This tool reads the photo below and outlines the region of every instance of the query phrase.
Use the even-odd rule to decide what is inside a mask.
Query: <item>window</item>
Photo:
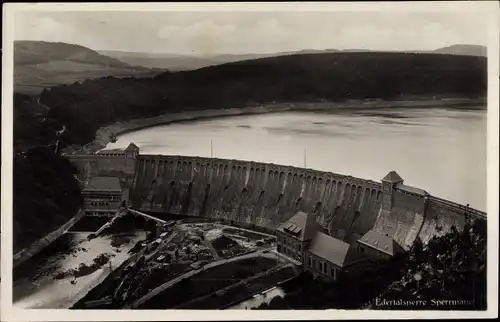
[[[308,266],[311,267],[312,266],[312,262],[311,257],[308,257]]]
[[[325,262],[323,265],[323,273],[326,274],[327,274],[327,265]]]
[[[364,247],[360,246],[359,250],[360,250],[361,253],[364,253],[364,249],[365,251]]]
[[[330,273],[331,277],[335,277],[335,268],[331,268],[331,272]]]
[[[321,273],[323,270],[323,264],[321,261],[319,264],[319,269]]]

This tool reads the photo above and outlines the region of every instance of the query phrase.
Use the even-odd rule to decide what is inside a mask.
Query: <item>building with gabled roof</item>
[[[396,242],[393,238],[381,233],[374,230],[370,230],[357,241],[359,245],[359,250],[361,253],[374,254],[380,255],[380,257],[387,258],[394,256],[398,253],[402,253],[405,251],[403,247]]]
[[[85,187],[82,192],[121,192],[122,189],[119,178],[115,177],[93,177]]]
[[[298,212],[284,223],[277,228],[276,231],[278,243],[278,251],[295,260],[302,262],[303,254],[305,248],[309,242],[314,236],[320,227],[316,222],[314,217],[302,212]]]
[[[86,214],[98,216],[112,216],[128,198],[128,189],[124,189],[118,177],[111,177],[100,176],[96,177],[92,177],[82,191],[82,195],[84,199],[84,210]]]
[[[277,243],[277,251],[282,254],[292,259],[301,263],[303,269],[312,273],[316,276],[320,276],[327,279],[337,280],[340,272],[349,270],[354,266],[363,262],[384,258],[389,258],[400,252],[404,252],[404,249],[394,240],[390,237],[373,230],[369,231],[356,241],[350,244],[327,234],[323,232],[323,228],[317,223],[314,215],[307,214],[303,212],[298,212],[276,229]],[[391,179],[397,179],[396,176]]]
[[[310,240],[315,234],[317,230],[318,226],[314,218],[303,212],[299,211],[291,218],[286,222],[277,228],[278,231],[285,232],[292,235],[297,239],[303,241]]]
[[[308,251],[310,254],[323,259],[327,261],[340,267],[344,265],[350,245],[344,241],[340,240],[328,235],[318,231],[315,235],[308,248]]]

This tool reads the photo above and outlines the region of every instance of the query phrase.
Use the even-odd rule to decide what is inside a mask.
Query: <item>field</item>
[[[16,66],[14,72],[14,88],[15,92],[32,96],[40,94],[44,88],[65,84],[71,84],[77,82],[111,76],[119,78],[128,77],[146,78],[156,76],[161,71],[132,69],[115,67],[105,67],[98,65],[87,64],[72,62],[66,62],[64,63],[59,62],[55,63],[45,63],[37,65],[32,65]]]
[[[142,305],[138,309],[163,309],[170,308],[201,296],[206,295],[228,286],[269,269],[276,265],[276,261],[272,259],[257,257],[224,264],[201,272],[195,276],[174,285]]]
[[[285,280],[290,279],[297,275],[292,267],[285,267],[264,276],[260,276],[254,279],[247,284],[242,284],[230,289],[225,293],[215,297],[211,297],[180,306],[181,309],[222,309],[234,303],[244,300],[249,296],[267,289],[274,286],[278,283]]]

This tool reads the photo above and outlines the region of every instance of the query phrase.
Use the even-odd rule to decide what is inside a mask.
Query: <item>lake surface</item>
[[[231,117],[172,124],[145,129],[120,136],[117,142],[109,144],[106,148],[125,148],[131,141],[139,146],[142,154],[160,154],[211,157],[257,161],[311,168],[379,181],[391,170],[397,171],[407,184],[427,190],[431,194],[481,210],[486,210],[486,134],[487,110],[439,108],[392,108],[388,109],[365,109],[312,112],[293,112]]]

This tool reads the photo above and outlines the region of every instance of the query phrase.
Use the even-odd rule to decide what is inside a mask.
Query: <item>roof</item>
[[[350,246],[349,244],[342,241],[333,237],[317,231],[308,249],[308,251],[312,254],[322,258],[340,267],[344,266]]]
[[[131,142],[127,148],[126,147],[125,151],[134,150],[136,151],[139,150],[139,147],[133,143]]]
[[[391,171],[381,180],[383,181],[387,181],[393,183],[399,183],[404,181],[395,171]]]
[[[390,237],[386,235],[380,233],[373,230],[370,230],[362,237],[357,241],[360,243],[371,247],[390,255],[394,255],[398,252],[402,251],[403,249],[399,244]]]
[[[278,230],[285,233],[294,235],[298,240],[304,241],[312,239],[318,227],[314,215],[309,215],[303,212],[298,212],[286,222],[279,226],[277,229]]]
[[[83,191],[96,191],[117,192],[122,192],[122,188],[118,177],[93,177],[84,189]]]
[[[102,149],[104,150],[100,150],[96,153],[98,154],[109,153],[123,153],[123,154],[125,153],[123,149]]]
[[[424,196],[429,194],[424,190],[417,188],[405,185],[400,183],[396,185],[396,188],[412,193],[422,195]]]

